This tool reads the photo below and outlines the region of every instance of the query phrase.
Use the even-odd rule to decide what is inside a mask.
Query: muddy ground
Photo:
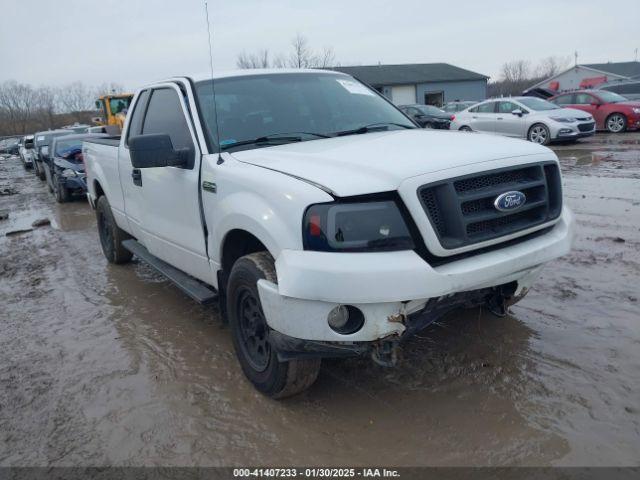
[[[406,347],[399,368],[379,368],[366,359],[324,362],[318,382],[304,395],[285,401],[272,401],[256,393],[244,378],[233,352],[229,333],[214,310],[197,305],[143,264],[109,266],[100,251],[93,212],[83,199],[58,206],[44,184],[23,169],[18,158],[0,160],[0,209],[9,211],[9,219],[0,220],[0,465],[371,465],[640,465],[640,134],[615,135],[600,135],[576,145],[555,148],[562,161],[567,201],[577,215],[577,240],[572,254],[547,266],[534,290],[503,319],[479,310],[459,312],[426,330]],[[51,218],[51,224],[6,237],[7,232],[31,229],[33,220]]]

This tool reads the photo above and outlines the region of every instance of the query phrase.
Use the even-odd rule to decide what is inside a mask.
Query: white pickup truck
[[[381,95],[348,75],[322,70],[262,70],[170,79],[143,87],[136,93],[121,138],[88,139],[83,146],[90,204],[96,209],[99,234],[105,256],[111,263],[127,263],[133,254],[157,268],[193,298],[205,304],[217,299],[230,326],[236,352],[245,375],[259,391],[279,399],[310,387],[319,372],[321,358],[368,354],[379,364],[394,365],[399,344],[452,309],[484,305],[498,315],[525,295],[544,263],[569,252],[572,239],[572,214],[563,204],[560,172],[556,155],[547,148],[524,141],[477,134],[422,130]]]

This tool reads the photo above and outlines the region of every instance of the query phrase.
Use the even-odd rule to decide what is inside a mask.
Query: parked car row
[[[413,105],[402,105],[398,107],[399,109],[413,120],[420,126],[424,128],[449,129],[452,115],[434,106],[430,105],[415,104]]]
[[[592,115],[595,120],[597,130],[605,130],[612,133],[619,133],[628,130],[635,130],[640,128],[640,101],[632,101],[619,94],[605,90],[578,90],[570,92],[562,93],[550,98],[551,102],[559,106],[580,110]]]
[[[25,169],[33,169],[35,175],[42,181],[46,181],[50,191],[54,194],[57,201],[61,203],[69,200],[75,195],[85,195],[86,189],[84,166],[82,159],[82,142],[88,138],[106,136],[106,127],[75,124],[60,129],[37,132],[34,134],[12,139],[10,154],[18,154]]]
[[[19,139],[14,137],[12,138],[7,138],[0,140],[0,155],[17,155],[19,150]]]
[[[569,142],[595,134],[596,127],[593,116],[578,109],[562,108],[548,101],[534,97],[510,97],[506,98],[487,100],[456,114],[451,124],[452,129],[463,131],[472,131],[495,134],[526,139],[546,146],[552,142]]]

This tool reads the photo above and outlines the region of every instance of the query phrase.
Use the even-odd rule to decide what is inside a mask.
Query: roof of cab
[[[324,74],[347,75],[347,74],[338,71],[318,69],[286,69],[277,68],[273,69],[244,69],[224,71],[213,71],[213,77],[210,71],[188,76],[192,81],[196,82],[213,79],[218,79],[236,77],[264,75],[291,74],[309,73]],[[185,77],[175,77],[167,80],[169,81]],[[162,82],[154,82],[158,84]]]

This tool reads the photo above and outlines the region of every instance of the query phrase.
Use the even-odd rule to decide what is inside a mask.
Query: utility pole
[[[635,60],[637,63],[638,59],[638,48],[635,48]]]
[[[577,49],[574,53],[575,63],[576,68],[578,65],[578,54]]]

